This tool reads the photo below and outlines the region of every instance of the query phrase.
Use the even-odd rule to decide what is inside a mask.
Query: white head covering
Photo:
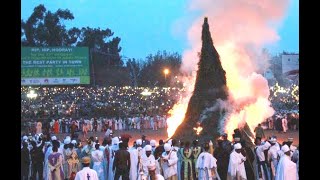
[[[71,140],[72,139],[67,138],[64,140],[64,144],[70,144]]]
[[[164,146],[165,151],[170,151],[171,149],[171,144],[167,143],[165,143]]]
[[[270,141],[272,143],[276,143],[277,141],[277,139],[275,138],[271,138]]]
[[[119,144],[119,142],[120,142],[118,137],[114,137],[113,139],[112,137],[112,144],[114,145],[115,144]]]
[[[56,136],[52,136],[51,138],[52,142],[53,140],[57,140],[57,137]]]
[[[136,142],[137,145],[142,145],[142,140],[141,139],[137,139]]]
[[[240,143],[237,143],[234,145],[234,149],[241,149],[242,147]]]
[[[145,147],[145,151],[151,151],[152,149],[151,145],[146,145]]]
[[[285,153],[291,150],[290,149],[288,146],[289,145],[283,145],[285,146],[282,146],[281,150]]]
[[[72,140],[71,142],[72,144],[76,144],[77,143],[76,140]]]
[[[27,136],[23,136],[22,139],[23,141],[28,140],[28,137]]]
[[[151,140],[150,143],[151,146],[156,146],[156,141],[155,140]]]
[[[66,136],[65,140],[66,139],[69,139],[71,142],[71,137],[70,136]]]

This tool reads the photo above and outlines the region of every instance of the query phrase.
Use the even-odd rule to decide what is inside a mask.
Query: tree
[[[146,57],[145,62],[142,67],[140,75],[138,76],[139,82],[140,85],[145,86],[150,86],[155,85],[164,86],[165,84],[165,80],[163,72],[163,69],[166,68],[170,69],[170,76],[167,77],[168,82],[170,82],[170,77],[173,77],[179,74],[179,70],[181,65],[181,55],[177,53],[168,53],[165,51],[159,51],[154,55],[150,54],[150,55]]]
[[[127,64],[126,62],[126,67],[129,69],[131,82],[132,82],[131,85],[135,87],[139,86],[138,85],[138,77],[140,74],[142,67],[140,66],[142,66],[140,62],[135,60],[135,58],[131,59],[128,59]]]
[[[208,19],[204,17],[204,22],[202,28],[202,47],[199,60],[196,81],[193,94],[190,99],[184,121],[180,125],[173,136],[173,138],[182,139],[186,139],[191,140],[196,138],[192,128],[197,126],[197,123],[201,123],[203,129],[201,135],[202,140],[206,141],[218,135],[217,129],[218,121],[220,117],[219,112],[212,112],[205,118],[201,122],[200,119],[201,113],[207,108],[212,107],[215,103],[217,99],[226,100],[228,95],[226,89],[226,79],[225,72],[222,67],[219,55],[213,44],[213,43],[209,29]]]
[[[73,20],[74,18],[73,14],[68,10],[63,10],[59,9],[53,13],[45,8],[41,3],[40,5],[34,8],[34,11],[29,18],[25,21],[21,20],[21,33],[22,31],[21,38],[22,38],[21,42],[23,46],[69,46],[74,45],[77,41],[80,30],[76,28],[72,28],[68,31],[63,23],[64,20]]]

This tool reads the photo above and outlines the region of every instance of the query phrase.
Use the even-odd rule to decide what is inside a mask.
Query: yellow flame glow
[[[197,127],[192,128],[195,130],[197,135],[201,134],[200,133],[203,129],[200,125],[199,127],[195,128]]]
[[[181,96],[179,100],[168,113],[170,114],[169,118],[167,120],[167,128],[168,138],[171,138],[174,134],[179,125],[182,123],[185,117],[185,113],[186,113],[189,101],[192,95],[192,92],[194,88],[195,80],[196,77],[195,74],[192,76],[180,77],[182,82],[184,82],[185,90],[184,94]]]

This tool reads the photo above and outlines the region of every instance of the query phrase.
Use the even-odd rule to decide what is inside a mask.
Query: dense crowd
[[[279,143],[276,136],[268,137],[263,137],[263,129],[259,125],[256,129],[255,144],[252,148],[242,139],[241,134],[233,133],[233,142],[228,141],[227,134],[222,134],[219,138],[203,144],[199,144],[197,140],[184,142],[171,139],[165,142],[160,139],[158,143],[154,140],[149,140],[144,134],[141,139],[135,140],[132,147],[128,146],[131,136],[128,134],[123,134],[118,137],[114,137],[111,128],[107,130],[104,138],[101,144],[97,138],[89,137],[84,146],[78,137],[69,134],[63,139],[58,139],[55,135],[49,136],[41,132],[41,128],[37,129],[37,133],[33,136],[31,134],[22,136],[21,147],[21,171],[22,179],[34,179],[38,178],[47,180],[80,179],[101,180],[110,180],[122,178],[122,180],[151,179],[151,180],[170,179],[183,180],[194,179],[217,179],[221,180],[232,179],[246,179],[250,180],[257,179],[271,180],[272,179],[279,180],[286,179],[294,180],[298,179],[299,169],[299,147],[293,145],[293,138],[288,138],[285,142]]]
[[[52,120],[67,118],[77,119],[84,118],[89,119],[94,118],[98,119],[103,118],[123,118],[130,116],[135,116],[138,114],[153,116],[160,115],[165,115],[178,99],[185,91],[185,88],[164,88],[156,87],[152,88],[140,87],[135,88],[130,86],[118,87],[88,87],[84,86],[56,87],[31,87],[23,86],[21,89],[21,120],[22,130],[33,125],[40,120],[46,125]],[[287,88],[281,87],[276,84],[270,88],[270,95],[269,99],[272,103],[272,107],[281,115],[286,114],[297,113],[299,109],[299,86],[293,84]],[[32,89],[38,97],[34,98],[27,97]]]
[[[138,87],[136,88],[127,86],[123,87],[79,87],[21,87],[21,114],[23,118],[40,118],[47,117],[51,118],[64,117],[89,117],[106,116],[108,117],[118,115],[126,115],[138,113],[144,111],[159,113],[163,113],[174,104],[176,100],[185,89],[171,88],[161,88],[157,87],[150,89],[151,88]],[[27,96],[31,89],[38,95],[37,98],[28,98]],[[151,94],[144,94],[147,90]]]
[[[145,116],[163,116],[169,110],[184,91],[184,89],[172,88],[161,88],[157,87],[153,88],[145,88],[143,87],[135,88],[127,86],[125,87],[31,87],[21,87],[21,120],[22,130],[33,126],[38,121],[42,121],[45,126],[49,126],[50,121],[58,119],[73,119],[80,120],[80,118],[86,119],[117,118],[117,119],[131,117],[142,114]],[[36,99],[27,97],[32,89],[37,95]]]
[[[270,94],[269,99],[272,104],[272,107],[277,111],[298,111],[299,109],[299,85],[295,84],[291,84],[287,87],[283,87],[279,85],[276,83],[275,85],[270,87]]]

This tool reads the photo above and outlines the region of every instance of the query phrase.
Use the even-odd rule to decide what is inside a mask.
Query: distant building
[[[282,74],[284,78],[288,80],[292,83],[297,84],[299,84],[299,54],[294,54],[296,53],[289,54],[286,53],[282,54]]]
[[[282,72],[283,76],[290,76],[299,74],[299,54],[282,54]]]

